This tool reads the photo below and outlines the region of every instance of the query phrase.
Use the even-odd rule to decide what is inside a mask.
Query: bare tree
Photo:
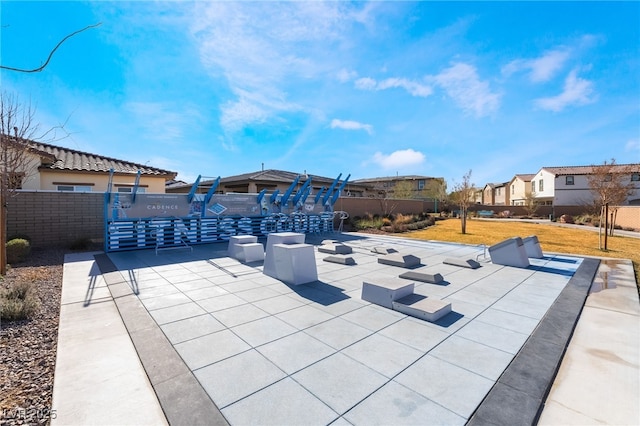
[[[422,191],[421,196],[425,198],[432,198],[435,202],[435,212],[438,213],[438,202],[441,205],[446,202],[448,197],[447,192],[447,186],[445,180],[440,178],[430,179],[426,184]]]
[[[460,210],[461,226],[461,230],[462,234],[466,234],[467,214],[468,208],[473,202],[476,189],[473,183],[471,183],[471,169],[463,177],[462,182],[455,184],[451,196],[453,202],[458,205]]]
[[[6,275],[6,254],[7,230],[6,211],[8,199],[15,194],[16,189],[21,189],[23,181],[28,178],[30,173],[36,169],[38,164],[33,164],[35,158],[29,145],[30,141],[37,138],[38,127],[34,122],[34,116],[35,112],[30,103],[21,104],[17,97],[2,91],[0,97],[0,275]]]
[[[392,190],[392,194],[393,198],[400,199],[409,199],[413,198],[414,194],[413,185],[408,181],[398,181],[394,186]]]
[[[526,211],[528,216],[533,216],[538,208],[538,202],[536,198],[536,192],[531,190],[526,190],[524,196],[524,210]]]
[[[626,200],[634,191],[634,186],[630,179],[631,173],[634,171],[631,165],[617,165],[616,160],[612,158],[610,162],[604,161],[602,165],[594,165],[590,174],[587,175],[587,179],[590,189],[594,196],[594,200],[600,208],[601,214],[600,227],[600,234],[608,219],[606,211],[610,205],[613,209],[611,229],[604,228],[606,233],[613,235],[615,220],[616,206],[623,204]],[[604,249],[606,250],[606,234]],[[602,248],[601,242],[599,247]]]

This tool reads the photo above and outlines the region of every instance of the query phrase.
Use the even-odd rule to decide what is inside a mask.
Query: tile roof
[[[388,181],[413,180],[421,180],[438,179],[442,178],[436,178],[427,176],[417,175],[401,175],[399,176],[393,176],[370,178],[359,179],[352,181],[355,183],[372,183]]]
[[[581,175],[592,174],[594,167],[598,167],[601,165],[589,165],[587,166],[575,166],[553,167],[542,167],[542,169],[557,176],[568,175]],[[640,172],[640,163],[633,164],[617,164],[613,165],[613,171],[617,170],[624,171],[627,167],[631,167],[635,172]]]
[[[142,175],[166,176],[174,179],[177,173],[162,169],[93,154],[71,149],[34,141],[30,141],[29,144],[33,151],[45,157],[48,157],[51,162],[44,161],[40,168],[56,170],[81,171],[92,172],[103,172],[107,173],[112,169],[117,173],[136,173],[139,169]]]

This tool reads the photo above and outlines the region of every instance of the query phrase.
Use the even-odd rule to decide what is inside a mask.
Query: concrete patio
[[[452,424],[611,423],[637,423],[640,419],[638,374],[639,304],[630,261],[599,261],[546,253],[542,259],[531,259],[529,268],[516,268],[491,264],[483,247],[351,233],[327,236],[353,247],[354,266],[323,262],[326,255],[315,250],[318,281],[293,287],[262,273],[263,262],[244,264],[227,256],[227,245],[220,243],[158,253],[151,250],[71,255],[66,259],[54,394],[57,424],[316,424]],[[415,293],[451,302],[453,311],[433,324],[361,300],[362,280],[397,277],[408,269],[377,263],[380,255],[370,251],[377,246],[389,247],[421,258],[420,271],[445,277],[439,284],[415,282]],[[609,415],[603,401],[587,403],[582,395],[599,373],[614,378],[615,409]],[[612,351],[618,357],[594,374],[573,374],[577,368],[589,370],[594,334],[600,360]],[[474,270],[443,264],[445,258],[475,259],[483,266]],[[305,242],[318,245],[323,237],[307,235]],[[598,290],[587,299],[590,288]],[[605,385],[598,380],[600,394]]]

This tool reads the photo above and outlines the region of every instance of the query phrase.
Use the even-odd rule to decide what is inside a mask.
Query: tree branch
[[[64,42],[75,35],[80,33],[88,29],[94,28],[100,26],[102,23],[97,23],[83,28],[72,33],[63,38],[53,49],[50,53],[47,59],[43,65],[37,68],[30,70],[5,66],[0,64],[0,69],[2,69],[19,72],[29,73],[33,73],[42,71],[48,64],[56,51]]]

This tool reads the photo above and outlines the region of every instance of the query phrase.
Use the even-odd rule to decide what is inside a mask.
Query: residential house
[[[389,198],[393,198],[399,184],[406,182],[409,185],[403,184],[404,188],[396,192],[401,193],[403,198],[426,199],[437,198],[437,188],[442,187],[445,183],[444,179],[440,178],[417,175],[406,175],[400,176],[395,176],[370,178],[354,180],[354,183],[370,188],[365,195],[371,197],[378,197],[383,194]]]
[[[215,192],[220,194],[233,193],[258,193],[265,189],[271,194],[278,189],[280,193],[284,193],[298,177],[298,184],[294,190],[296,191],[302,187],[308,179],[311,179],[311,194],[316,194],[324,188],[325,192],[332,185],[336,178],[332,178],[304,173],[300,174],[287,171],[269,169],[221,178]],[[367,186],[348,181],[341,196],[364,196],[368,188]],[[167,187],[167,193],[188,193],[192,188],[194,184],[177,183]],[[206,179],[199,182],[196,193],[207,193],[217,179]],[[334,190],[342,183],[344,179],[340,179]]]
[[[582,205],[592,205],[595,197],[590,188],[588,177],[594,174],[594,168],[599,166],[588,166],[558,167],[543,167],[531,180],[531,188],[539,205],[577,206]],[[612,166],[612,172],[626,172],[624,184],[630,184],[635,188],[625,202],[629,205],[640,205],[640,164],[622,164]]]
[[[494,189],[494,205],[509,205],[509,182],[495,184]]]
[[[484,187],[482,191],[482,204],[485,205],[495,205],[495,184],[491,183],[487,183]]]
[[[3,137],[3,141],[9,148],[5,151],[10,152],[15,164],[9,164],[7,171],[10,175],[10,184],[13,189],[32,190],[106,192],[111,178],[113,192],[132,192],[139,171],[138,192],[165,193],[165,182],[175,178],[177,173],[157,168],[44,143],[10,137]]]
[[[517,206],[522,206],[527,205],[527,201],[536,191],[532,192],[531,181],[534,178],[535,174],[516,174],[508,184],[510,205]]]

